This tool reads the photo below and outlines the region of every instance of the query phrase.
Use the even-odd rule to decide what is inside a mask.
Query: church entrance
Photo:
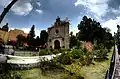
[[[55,40],[54,45],[54,49],[60,49],[60,44],[59,40]]]

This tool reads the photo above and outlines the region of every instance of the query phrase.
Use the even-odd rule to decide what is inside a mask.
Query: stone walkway
[[[120,79],[120,55],[118,55],[118,50],[116,46],[116,50],[115,53],[116,51],[116,56],[115,60],[116,60],[115,66],[115,70],[114,74],[113,79]]]
[[[118,64],[119,63],[116,64],[115,73],[113,79],[120,79],[120,63]]]

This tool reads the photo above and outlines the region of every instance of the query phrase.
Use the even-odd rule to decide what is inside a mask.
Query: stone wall
[[[40,65],[40,63],[36,63],[28,64],[16,64],[8,63],[8,69],[13,70],[25,70],[34,68],[38,68]]]
[[[26,35],[28,34],[24,33],[24,31],[16,29],[12,30],[10,30],[9,33],[9,38],[7,39],[12,40],[17,40],[16,36],[17,37],[20,33],[21,34],[26,37],[28,36]]]
[[[16,37],[20,34],[24,35],[23,36],[27,37],[27,35],[28,34],[24,33],[24,31],[16,29],[15,30],[11,30],[8,32],[0,30],[0,38],[5,42],[3,43],[7,43],[8,40],[17,40],[17,38]]]
[[[9,34],[8,32],[0,30],[0,38],[5,42],[3,43],[7,43]]]

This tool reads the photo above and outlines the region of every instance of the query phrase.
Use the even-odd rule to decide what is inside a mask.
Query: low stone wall
[[[36,63],[28,64],[16,64],[8,63],[8,69],[13,70],[26,70],[39,67],[40,65],[40,63]]]

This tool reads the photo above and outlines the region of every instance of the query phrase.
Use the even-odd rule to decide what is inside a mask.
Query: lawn
[[[70,70],[71,69],[73,73],[74,71],[77,75],[81,75],[81,76],[85,78],[83,79],[104,79],[106,74],[106,70],[109,69],[110,65],[111,58],[113,53],[113,49],[112,47],[111,52],[108,53],[108,58],[110,59],[101,62],[97,62],[93,61],[93,63],[96,65],[92,65],[92,64],[88,66],[83,66],[81,69],[78,64],[79,63],[74,63],[71,65],[67,65],[64,67],[68,70]]]
[[[46,73],[48,74],[44,75],[42,74],[40,68],[33,68],[35,69],[25,70],[21,70],[19,71],[17,70],[18,73],[21,74],[22,78],[25,79],[63,79],[63,77],[65,74],[64,73],[59,71],[56,72],[50,71]],[[10,71],[13,72],[15,71]]]

